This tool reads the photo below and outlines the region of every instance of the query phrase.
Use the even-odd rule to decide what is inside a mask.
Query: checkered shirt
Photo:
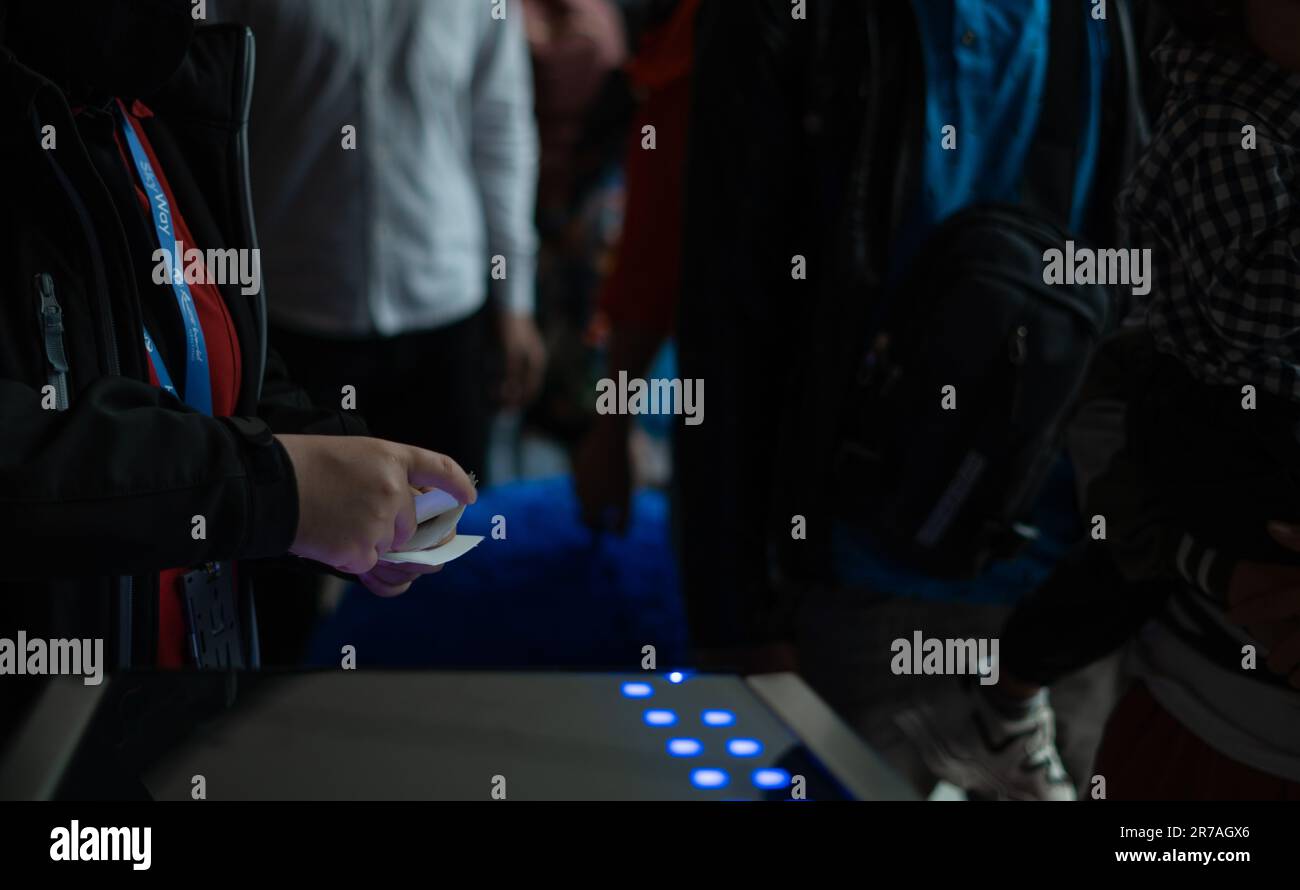
[[[1153,54],[1171,87],[1150,145],[1116,203],[1129,247],[1152,249],[1151,292],[1134,305],[1135,318],[1145,320],[1160,350],[1181,360],[1193,376],[1208,384],[1251,385],[1285,398],[1300,400],[1300,148],[1300,73],[1286,71],[1259,55],[1192,43],[1174,33]],[[1255,148],[1247,148],[1248,127],[1254,127]]]

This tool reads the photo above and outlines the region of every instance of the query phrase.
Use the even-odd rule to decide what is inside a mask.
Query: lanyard
[[[160,246],[170,260],[170,278],[186,334],[186,368],[183,397],[176,388],[163,359],[147,329],[143,330],[147,354],[161,387],[186,403],[195,410],[208,415],[212,414],[211,378],[205,339],[195,303],[183,273],[180,243],[173,225],[174,215],[170,203],[134,128],[118,102],[116,110],[125,139],[147,197]]]

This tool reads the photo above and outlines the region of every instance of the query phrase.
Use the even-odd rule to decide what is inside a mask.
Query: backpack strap
[[[1084,0],[1053,0],[1050,4],[1049,51],[1048,69],[1036,135],[1030,151],[1022,184],[1022,203],[1049,216],[1068,229],[1072,214],[1079,157],[1079,121],[1083,106],[1087,16]]]

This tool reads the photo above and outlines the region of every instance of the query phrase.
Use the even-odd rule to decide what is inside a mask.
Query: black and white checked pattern
[[[1300,169],[1297,165],[1297,136],[1300,132],[1300,73],[1286,71],[1260,56],[1192,43],[1174,34],[1153,54],[1172,87],[1151,143],[1117,202],[1130,247],[1152,249],[1152,292],[1134,305],[1135,315],[1148,323],[1159,349],[1180,359],[1194,376],[1208,384],[1251,385],[1286,398],[1300,400]],[[1254,126],[1258,147],[1246,149],[1244,127]]]

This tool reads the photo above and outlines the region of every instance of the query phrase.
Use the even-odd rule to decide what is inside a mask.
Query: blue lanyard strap
[[[173,225],[174,216],[170,203],[134,128],[118,102],[116,110],[125,139],[147,197],[160,246],[170,263],[170,278],[186,334],[186,371],[183,396],[177,391],[163,359],[147,329],[144,333],[146,351],[161,386],[195,410],[208,415],[213,413],[210,371],[205,339],[196,306],[183,272],[180,240]]]

